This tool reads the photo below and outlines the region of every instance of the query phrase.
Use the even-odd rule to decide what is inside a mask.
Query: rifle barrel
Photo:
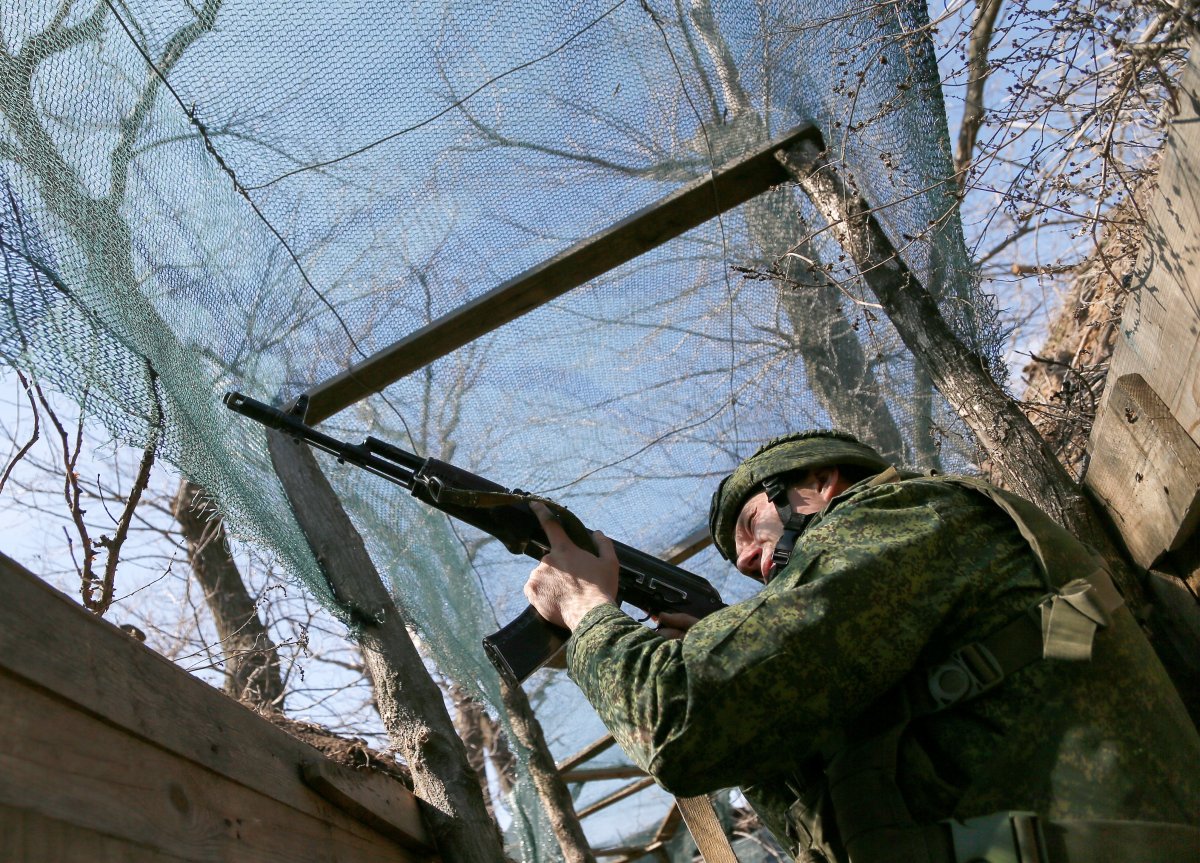
[[[425,463],[425,459],[369,436],[362,445],[347,443],[320,432],[304,423],[302,418],[249,397],[239,392],[231,391],[224,394],[223,401],[228,408],[272,429],[279,431],[337,457],[341,461],[348,462],[407,489],[412,490],[415,473]]]

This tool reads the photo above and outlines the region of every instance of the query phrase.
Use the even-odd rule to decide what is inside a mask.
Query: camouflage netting
[[[218,496],[236,536],[271,548],[291,571],[337,612],[271,470],[261,429],[220,406],[228,388],[280,403],[712,169],[805,121],[817,122],[840,161],[876,206],[888,231],[959,330],[982,355],[995,357],[999,339],[975,285],[954,207],[944,110],[922,4],[799,0],[351,3],[238,0],[41,0],[3,4],[0,64],[0,229],[5,291],[0,340],[3,359],[80,402],[119,439],[140,447],[154,437],[160,455]],[[326,431],[356,440],[368,433],[460,464],[504,483],[553,495],[611,535],[655,551],[701,527],[713,482],[764,440],[788,428],[847,426],[902,463],[967,463],[951,411],[936,398],[801,194],[781,187],[708,223],[422,369],[322,424]],[[524,606],[519,589],[530,564],[417,507],[387,483],[326,463],[330,475],[440,669],[497,704],[499,699],[478,639]],[[559,756],[602,730],[570,686],[547,673],[534,696]],[[556,855],[535,802],[515,800],[526,860]],[[588,826],[597,846],[653,825],[661,801]],[[708,551],[688,564],[734,598],[748,588]]]

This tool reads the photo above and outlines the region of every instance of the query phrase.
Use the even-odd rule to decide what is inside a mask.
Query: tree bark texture
[[[553,831],[562,851],[565,863],[596,863],[576,812],[571,795],[552,757],[541,727],[525,693],[519,684],[510,684],[501,677],[501,685],[503,701],[513,732],[528,753],[530,773],[536,789],[549,817]]]
[[[488,719],[481,705],[456,684],[450,682],[447,689],[447,695],[454,707],[453,721],[457,733],[465,747],[468,763],[478,778],[486,807],[490,816],[495,818],[495,810],[490,792],[487,774],[487,753],[484,727]]]
[[[229,551],[227,536],[219,513],[202,487],[183,479],[173,503],[173,510],[186,542],[189,561],[216,626],[225,660],[225,690],[233,697],[248,703],[261,711],[283,711],[285,694],[277,651]]]
[[[794,176],[853,261],[904,342],[942,394],[969,427],[1009,488],[1030,500],[1078,536],[1100,549],[1114,565],[1114,574],[1132,607],[1142,605],[1142,591],[1096,510],[1074,482],[1015,401],[992,378],[983,359],[969,349],[950,328],[932,296],[909,270],[859,194],[834,168],[821,148],[806,140],[778,158]]]
[[[440,690],[427,671],[396,606],[369,557],[364,544],[310,450],[278,432],[270,431],[267,436],[272,460],[298,521],[335,595],[352,621],[375,691],[378,709],[390,739],[408,764],[429,832],[442,858],[453,863],[497,863],[506,859],[499,829],[489,815],[476,773],[468,762],[465,747],[455,731]]]
[[[467,750],[469,763],[478,775],[489,810],[494,815],[487,774],[487,762],[491,763],[502,794],[507,794],[512,791],[515,781],[516,758],[509,747],[501,725],[486,712],[485,706],[456,684],[450,683],[448,692],[455,709],[454,724]]]

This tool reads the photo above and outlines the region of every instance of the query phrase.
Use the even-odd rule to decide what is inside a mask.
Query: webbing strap
[[[1095,632],[1109,624],[1112,614],[1123,602],[1106,570],[1099,568],[1088,577],[1074,580],[1047,597],[1032,610],[1038,614],[1022,614],[985,638],[956,650],[942,663],[911,674],[906,685],[913,716],[924,716],[973,698],[993,688],[1009,676],[1032,662],[1044,659],[1079,661],[1090,659]]]
[[[676,797],[676,803],[705,863],[738,863],[736,856],[719,820],[711,800],[706,794],[694,797]]]
[[[1041,619],[1043,654],[1046,659],[1090,660],[1095,629],[1109,625],[1111,613],[1124,602],[1105,570],[1099,568],[1086,579],[1076,579],[1063,586],[1041,605]]]

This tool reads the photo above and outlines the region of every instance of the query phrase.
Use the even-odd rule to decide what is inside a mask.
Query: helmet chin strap
[[[769,502],[775,505],[784,530],[774,548],[772,559],[772,566],[768,574],[767,582],[774,579],[788,563],[793,552],[796,541],[817,513],[804,513],[794,512],[787,500],[787,488],[780,477],[771,477],[762,482]]]
[[[772,566],[768,576],[768,581],[772,580],[787,564],[792,554],[797,540],[817,513],[800,513],[792,512],[790,506],[779,507],[781,521],[785,519],[783,532],[773,551],[772,560]]]

